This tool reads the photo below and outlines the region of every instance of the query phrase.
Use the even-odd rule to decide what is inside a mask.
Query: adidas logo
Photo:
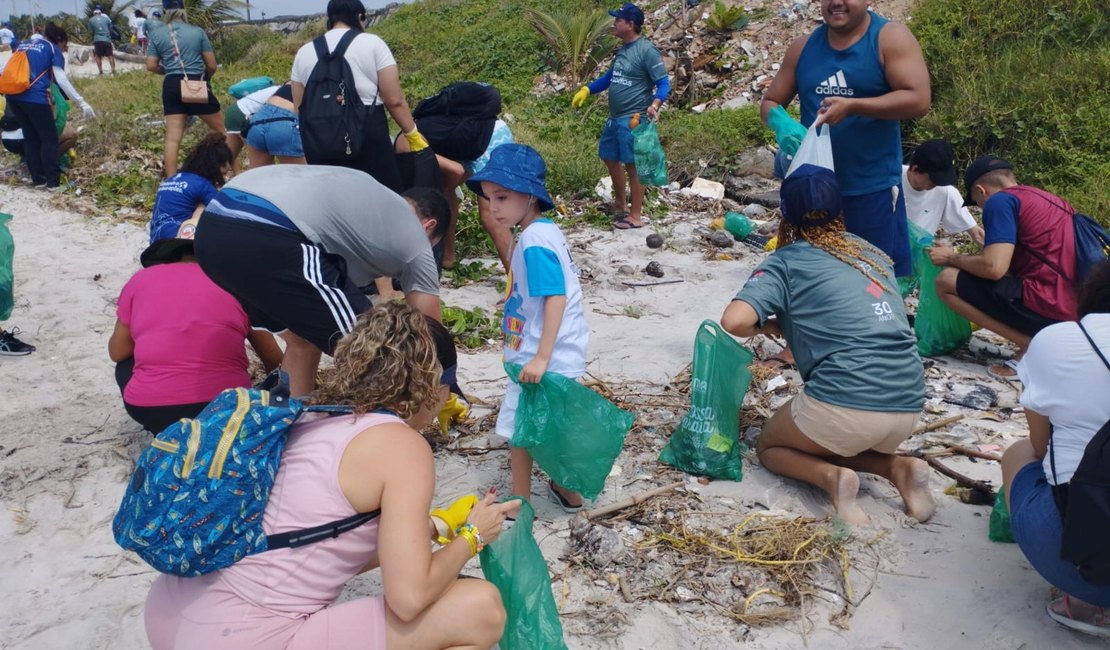
[[[823,95],[843,96],[849,97],[854,95],[854,90],[847,86],[843,70],[839,70],[834,74],[820,84],[815,90],[816,94]]]

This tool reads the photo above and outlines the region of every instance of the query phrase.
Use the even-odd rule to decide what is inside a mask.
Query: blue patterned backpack
[[[263,532],[263,516],[279,465],[290,427],[303,412],[351,413],[347,407],[307,406],[289,397],[287,384],[280,382],[272,390],[236,388],[223,391],[193,419],[182,419],[157,435],[140,457],[113,522],[114,538],[123,549],[134,551],[159,572],[185,577],[198,576],[230,566],[246,556],[277,548],[292,548],[335,537],[375,518],[380,512],[362,513],[312,528],[271,535]]]

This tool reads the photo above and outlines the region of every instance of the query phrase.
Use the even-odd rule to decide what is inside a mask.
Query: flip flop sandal
[[[1021,382],[1017,372],[1017,364],[1013,359],[990,365],[987,368],[988,375],[997,380],[1015,382]]]
[[[1110,639],[1110,625],[1107,610],[1103,608],[1097,608],[1099,613],[1094,623],[1075,619],[1071,611],[1070,597],[1066,595],[1061,598],[1050,602],[1046,605],[1046,614],[1053,620],[1061,625],[1070,629],[1091,635]],[[1057,611],[1056,604],[1060,604],[1062,611]]]
[[[627,216],[613,222],[614,229],[619,230],[641,229],[644,226],[641,224],[637,225],[628,220]]]
[[[553,481],[549,480],[548,485],[547,483],[549,493],[553,500],[567,513],[575,513],[583,509],[584,504],[574,505],[569,503],[555,488]]]

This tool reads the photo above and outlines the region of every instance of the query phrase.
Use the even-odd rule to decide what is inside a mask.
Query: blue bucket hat
[[[824,167],[805,163],[799,167],[783,181],[780,192],[782,215],[791,224],[802,227],[811,227],[827,224],[838,218],[841,212],[841,194],[838,182],[834,172]],[[816,211],[824,212],[825,216],[821,219],[805,218],[805,214]]]
[[[554,205],[545,187],[546,164],[538,152],[529,146],[515,143],[507,143],[497,147],[492,151],[488,162],[479,172],[466,181],[468,187],[478,195],[485,197],[481,189],[481,181],[489,181],[510,190],[530,195],[536,198],[541,212],[552,210]]]

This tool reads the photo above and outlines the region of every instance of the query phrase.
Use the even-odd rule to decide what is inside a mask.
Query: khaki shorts
[[[895,452],[903,441],[911,435],[919,419],[920,413],[867,411],[833,405],[810,397],[802,391],[790,401],[790,413],[798,429],[812,441],[839,456],[850,457],[869,450],[890,454]]]

